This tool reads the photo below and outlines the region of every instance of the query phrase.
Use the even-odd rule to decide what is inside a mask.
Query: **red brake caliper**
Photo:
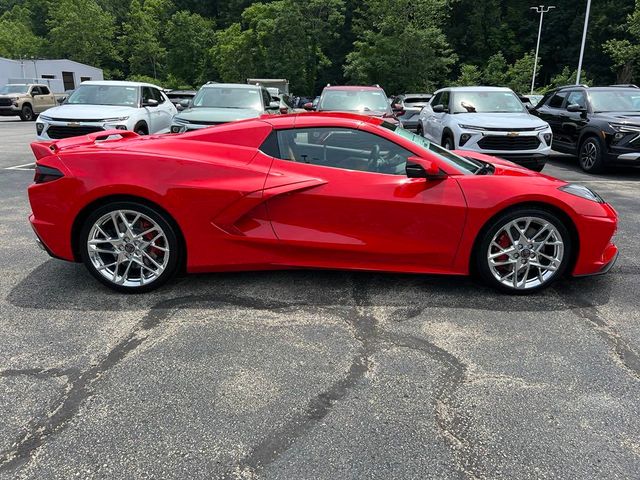
[[[501,247],[503,248],[507,248],[510,244],[510,240],[507,234],[503,232],[501,236],[497,239],[496,243]],[[498,262],[503,262],[508,260],[508,255],[504,254],[499,256],[494,259]],[[503,269],[507,268],[505,266],[497,267],[497,268],[501,268]]]

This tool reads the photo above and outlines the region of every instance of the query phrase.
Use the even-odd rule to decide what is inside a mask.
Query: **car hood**
[[[133,107],[106,105],[73,105],[67,104],[45,110],[43,113],[46,116],[53,118],[60,118],[77,120],[88,119],[104,119],[121,117],[133,115],[138,109]]]
[[[502,128],[506,130],[513,128],[533,128],[547,126],[546,122],[528,113],[465,113],[453,114],[453,119],[459,124],[469,125],[488,128]]]
[[[594,117],[606,121],[614,123],[621,123],[628,124],[636,126],[640,126],[640,112],[622,112],[618,113],[612,112],[602,112],[600,113],[594,114]]]
[[[530,181],[536,184],[556,184],[560,186],[568,183],[565,181],[540,173],[534,171],[507,160],[473,151],[456,150],[453,152],[460,156],[476,159],[489,163],[495,167],[494,176],[527,177],[529,182]]]
[[[228,122],[245,119],[258,117],[263,113],[254,109],[226,108],[216,108],[198,107],[184,110],[174,117],[176,118],[185,120],[192,123],[205,122]]]

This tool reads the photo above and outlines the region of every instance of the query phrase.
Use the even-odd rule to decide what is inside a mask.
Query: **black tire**
[[[520,295],[533,293],[548,287],[564,275],[573,256],[573,244],[571,235],[564,221],[555,214],[542,208],[523,208],[510,209],[489,222],[481,232],[477,241],[473,259],[475,270],[486,284],[503,292]],[[554,271],[549,273],[542,284],[519,288],[506,285],[497,279],[490,267],[488,258],[494,237],[509,223],[523,217],[534,217],[549,223],[556,229],[563,243],[563,255],[559,267]],[[533,262],[542,261],[539,252],[537,261],[527,253],[526,257],[532,262],[529,266],[533,269],[529,275],[531,279],[538,272],[537,267],[533,266]],[[522,257],[516,257],[516,262],[524,262],[524,251],[515,249],[514,252]],[[534,250],[529,251],[525,245],[527,252],[533,252]]]
[[[32,107],[29,105],[23,105],[20,115],[20,119],[23,121],[32,121],[36,118],[35,117]]]
[[[134,128],[134,132],[139,135],[143,136],[144,135],[149,135],[148,128],[145,123],[138,123]]]
[[[451,134],[449,133],[445,133],[443,137],[442,143],[442,147],[443,147],[448,150],[454,150],[455,148],[455,143]]]
[[[101,206],[89,215],[83,224],[78,242],[81,258],[87,269],[97,280],[113,290],[126,293],[144,293],[157,289],[175,276],[181,264],[184,253],[178,240],[178,234],[174,222],[163,212],[158,209],[150,207],[144,204],[132,201],[118,201]],[[104,276],[94,264],[90,256],[88,244],[89,235],[95,223],[105,215],[118,210],[124,210],[142,214],[153,220],[162,231],[166,240],[165,247],[169,247],[166,253],[169,257],[162,273],[153,280],[143,285],[124,285],[118,284]],[[115,260],[114,254],[111,258]]]
[[[593,136],[589,136],[582,141],[578,153],[578,159],[580,167],[587,173],[596,174],[604,172],[605,168],[604,161],[604,146],[601,140],[597,137]]]

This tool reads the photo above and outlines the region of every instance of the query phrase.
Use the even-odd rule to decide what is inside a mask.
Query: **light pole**
[[[537,7],[530,7],[530,9],[534,10],[541,15],[540,16],[539,28],[536,47],[533,72],[531,86],[531,90],[530,94],[533,94],[534,90],[538,56],[541,34],[544,13],[548,12],[552,9],[557,8],[554,6],[547,6],[541,5]]]
[[[590,10],[591,0],[587,0],[587,4],[584,24],[582,40],[577,73],[576,78],[576,85],[580,84],[581,71],[585,46],[588,27],[589,18]]]

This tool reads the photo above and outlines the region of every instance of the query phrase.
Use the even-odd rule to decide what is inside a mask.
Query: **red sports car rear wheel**
[[[174,228],[164,214],[145,205],[133,202],[115,202],[99,208],[89,216],[83,227],[80,241],[82,258],[89,272],[105,285],[122,292],[145,292],[157,288],[173,276],[178,268],[179,246]]]

